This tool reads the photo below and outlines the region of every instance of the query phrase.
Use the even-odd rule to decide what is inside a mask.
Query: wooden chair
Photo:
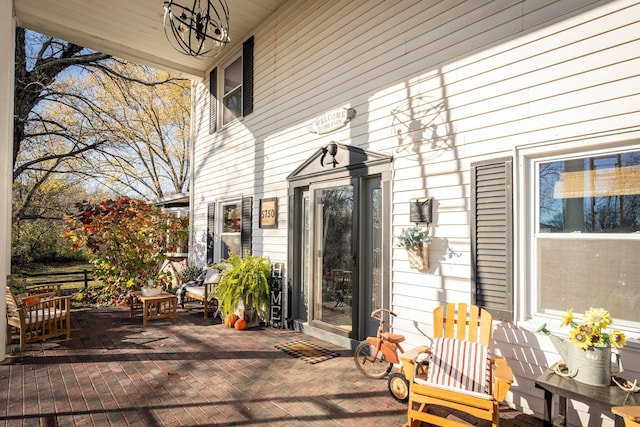
[[[61,288],[61,284],[42,284],[40,285],[29,285],[27,288],[27,292],[29,295],[46,294],[53,294],[53,296],[62,296]]]
[[[6,290],[7,316],[7,343],[12,342],[12,329],[18,330],[20,338],[20,351],[25,351],[27,343],[39,341],[60,336],[65,336],[67,340],[70,339],[71,330],[70,323],[71,296],[61,297],[55,296],[51,293],[38,293],[34,295],[27,295],[24,299],[17,297],[7,285]]]
[[[617,406],[611,408],[612,413],[619,416],[623,418],[626,427],[640,427],[640,406]]]
[[[434,342],[432,348],[426,352],[429,356],[429,368],[425,374],[416,375],[415,363],[418,357],[414,354],[409,358],[401,358],[404,373],[410,385],[408,408],[408,420],[405,426],[417,427],[423,422],[441,426],[460,426],[467,425],[451,419],[441,417],[428,410],[430,405],[454,409],[491,422],[494,427],[499,425],[499,403],[503,401],[513,380],[513,375],[504,358],[491,358],[488,351],[492,332],[492,316],[487,311],[476,306],[464,304],[449,304],[437,308],[434,312]]]
[[[190,301],[200,301],[204,307],[204,318],[207,318],[209,313],[213,313],[214,319],[218,314],[222,317],[220,309],[218,305],[218,300],[214,298],[209,299],[209,295],[215,292],[215,288],[219,281],[219,270],[215,269],[211,269],[207,271],[202,284],[186,285],[184,291],[184,295],[181,301],[181,307],[184,308],[184,303]]]

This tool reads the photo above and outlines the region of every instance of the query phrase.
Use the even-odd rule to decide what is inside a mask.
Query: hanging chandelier
[[[180,0],[188,3],[191,7],[182,5],[172,0],[166,0],[164,4],[164,25],[165,35],[174,48],[183,53],[192,57],[207,56],[213,56],[220,52],[229,42],[229,12],[226,0]]]

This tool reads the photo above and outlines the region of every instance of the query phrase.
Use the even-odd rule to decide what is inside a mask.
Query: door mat
[[[274,347],[294,357],[299,358],[310,364],[315,364],[338,356],[338,353],[328,350],[307,341],[301,340],[283,344],[277,345]]]

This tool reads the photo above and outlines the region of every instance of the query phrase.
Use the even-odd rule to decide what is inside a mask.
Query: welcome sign
[[[316,118],[308,128],[309,133],[324,134],[334,131],[343,127],[356,116],[356,110],[352,108],[346,109],[334,110]]]

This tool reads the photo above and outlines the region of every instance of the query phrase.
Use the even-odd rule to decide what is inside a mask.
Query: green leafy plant
[[[28,283],[26,279],[19,277],[15,275],[7,275],[7,282],[8,286],[12,289],[13,293],[17,295],[25,293],[27,290]]]
[[[418,249],[423,248],[428,246],[432,239],[430,235],[430,230],[428,227],[424,228],[422,227],[414,226],[406,229],[403,229],[401,234],[395,238],[399,239],[398,240],[398,246],[403,247],[409,249]]]
[[[197,266],[187,266],[186,268],[179,273],[181,279],[186,280],[184,281],[189,281],[197,279],[202,273],[205,270],[201,267]]]
[[[217,287],[216,293],[219,302],[222,306],[224,314],[232,314],[237,308],[241,301],[247,306],[253,307],[264,316],[264,312],[269,303],[269,282],[271,275],[271,263],[266,257],[250,255],[247,251],[243,260],[238,254],[229,253],[229,257],[220,264],[214,266],[221,270],[222,275]]]

